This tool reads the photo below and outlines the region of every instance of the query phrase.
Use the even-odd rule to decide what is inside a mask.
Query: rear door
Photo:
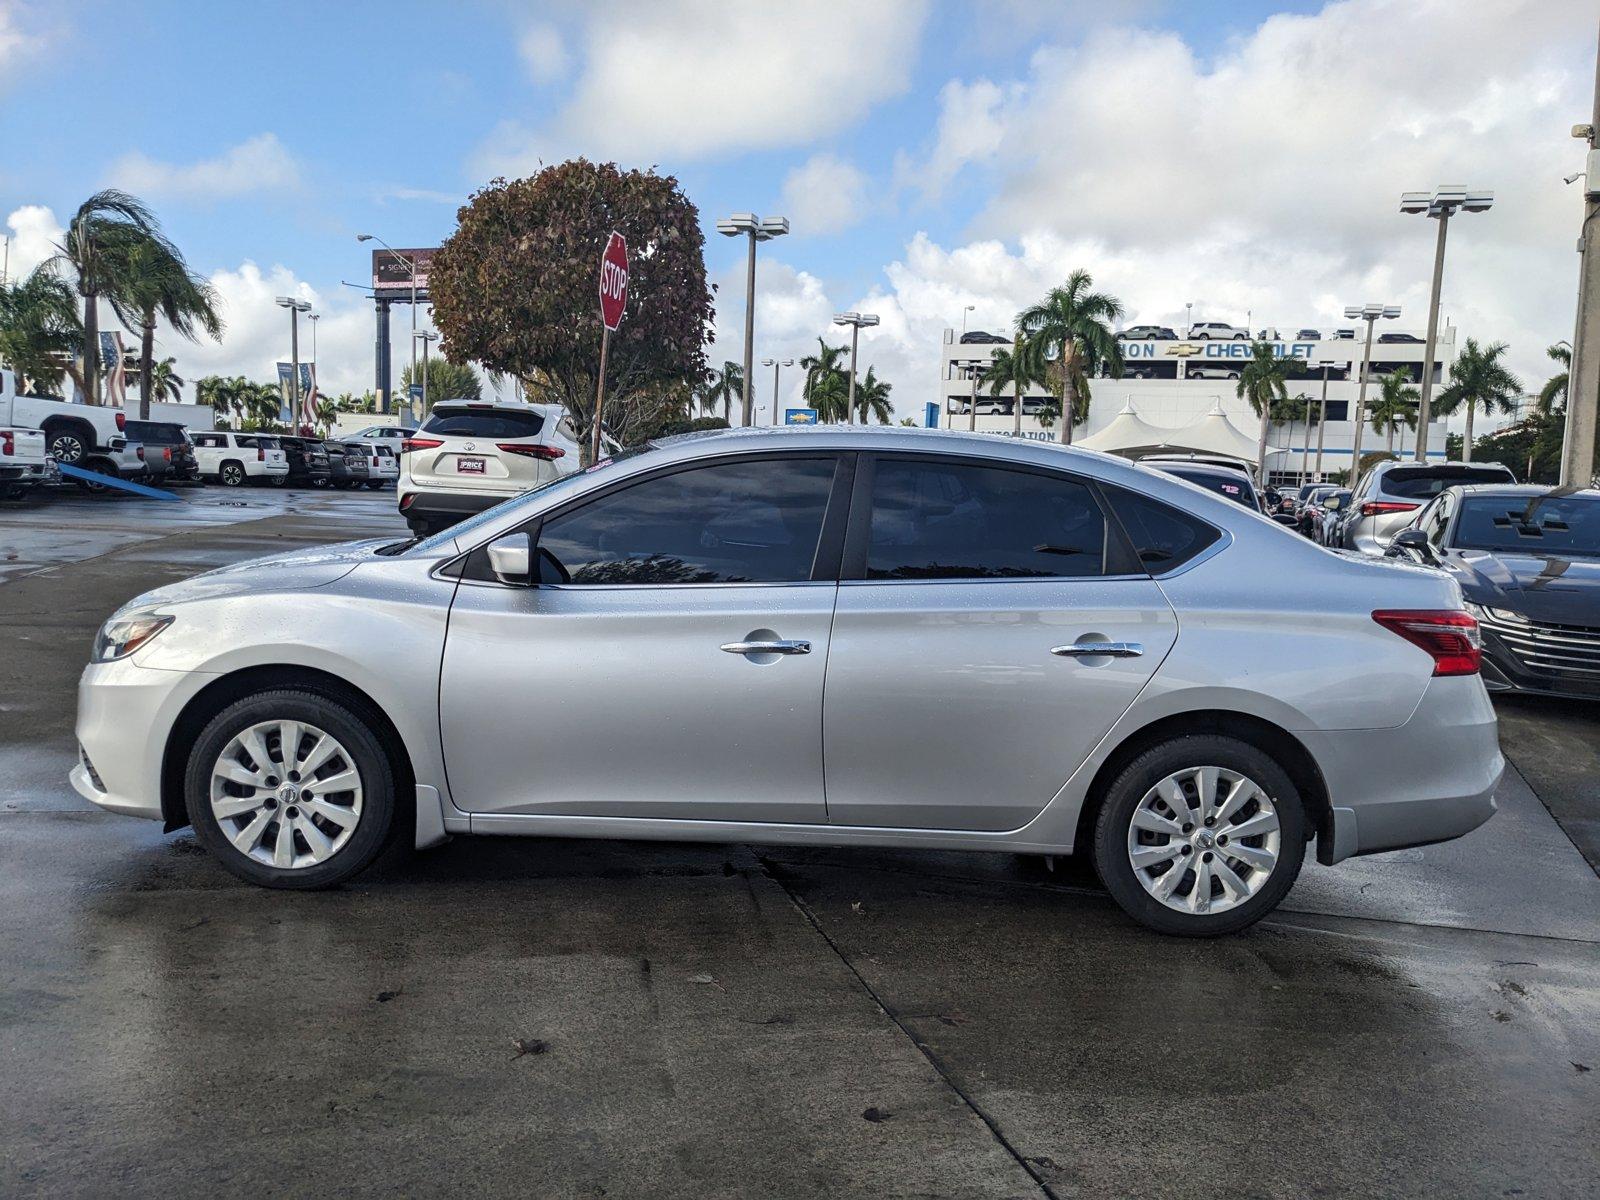
[[[1041,811],[1130,704],[1167,654],[1177,634],[1174,613],[1104,510],[1096,487],[1088,480],[979,459],[895,455],[861,456],[829,656],[823,727],[829,816],[833,824],[998,832],[1023,826]]]

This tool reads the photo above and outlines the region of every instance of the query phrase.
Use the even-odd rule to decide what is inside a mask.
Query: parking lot
[[[321,894],[274,893],[237,883],[181,832],[95,810],[69,789],[75,685],[96,626],[129,596],[249,556],[403,529],[390,494],[204,489],[173,505],[73,494],[0,506],[0,621],[11,634],[0,670],[0,1053],[9,1064],[0,1108],[0,1193],[8,1195],[247,1194],[407,1194],[622,1196],[1585,1195],[1600,1186],[1600,706],[1523,699],[1499,702],[1508,769],[1492,822],[1458,842],[1308,868],[1282,908],[1246,934],[1214,941],[1167,940],[1132,925],[1082,867],[972,854],[463,838]],[[529,680],[528,712],[554,701]]]

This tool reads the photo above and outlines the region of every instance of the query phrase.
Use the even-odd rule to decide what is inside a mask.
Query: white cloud
[[[574,40],[581,45],[582,64],[569,99],[549,125],[532,130],[512,120],[494,134],[476,156],[479,167],[492,172],[522,169],[534,156],[526,142],[548,157],[551,145],[573,152],[654,162],[666,157],[704,157],[755,148],[800,144],[834,133],[860,119],[876,104],[907,89],[927,6],[926,0],[877,0],[869,5],[846,0],[817,0],[795,5],[730,5],[717,0],[613,0],[586,6]],[[543,31],[521,44],[531,70],[548,67],[554,42]]]
[[[64,228],[49,208],[38,205],[26,205],[15,210],[7,216],[6,225],[10,231],[9,278],[15,280],[24,276],[56,253],[64,234]]]
[[[301,183],[300,165],[272,132],[258,134],[212,158],[185,164],[160,162],[136,151],[124,156],[114,164],[109,175],[114,184],[136,194],[206,200],[273,191],[295,190]]]
[[[23,6],[13,0],[0,0],[0,87],[4,84],[14,71],[29,58],[37,55],[45,46],[46,38],[24,27],[24,21],[20,19],[24,12]]]
[[[797,234],[825,234],[838,232],[859,222],[868,209],[867,178],[859,168],[835,155],[823,153],[813,156],[786,176],[782,191],[782,210],[790,219]]]
[[[559,81],[565,75],[568,65],[568,56],[565,43],[559,30],[550,24],[537,24],[526,28],[519,39],[518,48],[534,82],[543,85]]]

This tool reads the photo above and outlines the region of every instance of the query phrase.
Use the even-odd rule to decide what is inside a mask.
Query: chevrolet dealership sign
[[[1175,342],[1137,341],[1123,341],[1121,345],[1123,358],[1128,361],[1141,360],[1152,360],[1164,357],[1192,358],[1203,361],[1228,360],[1249,360],[1252,356],[1252,343],[1244,341],[1206,341]],[[1271,342],[1276,356],[1290,356],[1310,361],[1316,342]]]

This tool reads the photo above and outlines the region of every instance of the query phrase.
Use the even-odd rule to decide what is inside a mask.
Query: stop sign
[[[623,317],[627,299],[628,275],[628,262],[626,242],[618,232],[611,232],[601,259],[599,288],[602,318],[606,329],[614,331],[618,328]]]

